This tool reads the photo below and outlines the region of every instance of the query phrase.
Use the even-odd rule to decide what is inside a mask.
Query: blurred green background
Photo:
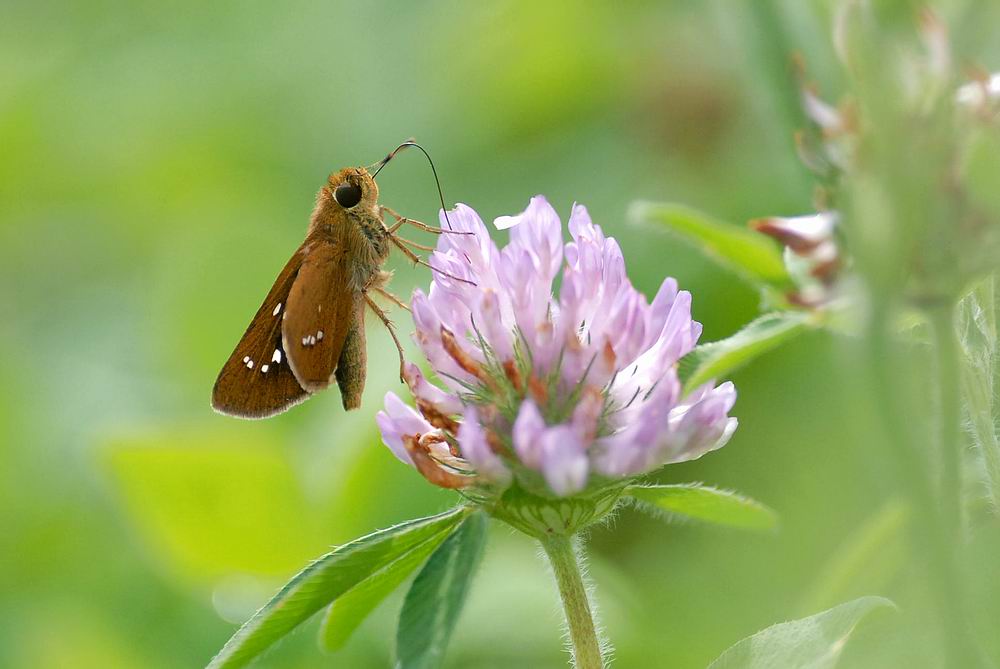
[[[433,154],[447,199],[471,204],[486,220],[520,211],[534,193],[545,193],[564,216],[577,200],[622,244],[634,284],[651,295],[666,274],[691,291],[706,341],[729,335],[758,313],[756,293],[675,240],[626,221],[628,204],[638,198],[682,201],[739,224],[754,216],[811,212],[812,182],[795,155],[791,134],[801,123],[786,54],[798,49],[824,94],[837,98],[840,73],[830,45],[832,3],[692,1],[583,4],[569,1],[473,3],[171,2],[15,2],[4,4],[0,25],[0,346],[0,667],[194,667],[204,665],[245,618],[306,561],[361,533],[444,508],[453,500],[394,459],[376,437],[373,416],[386,389],[400,392],[391,342],[374,318],[369,321],[370,366],[364,407],[346,416],[334,390],[265,423],[216,416],[208,405],[215,375],[305,229],[316,191],[331,170],[376,161],[405,137],[414,136]],[[891,538],[903,521],[884,462],[871,456],[867,427],[879,408],[852,374],[853,343],[816,332],[738,373],[740,429],[727,449],[662,472],[663,481],[699,480],[740,490],[774,507],[783,517],[780,533],[761,536],[690,525],[669,526],[629,511],[591,534],[591,572],[618,667],[702,667],[737,639],[775,622],[805,615],[860,594],[888,594],[903,603],[922,596],[898,585],[908,557]],[[449,654],[450,667],[565,667],[556,594],[533,544],[498,525]],[[343,652],[322,656],[312,629],[300,631],[261,660],[257,667],[389,667],[398,596],[381,607]],[[416,152],[402,155],[379,176],[382,201],[410,217],[434,221],[438,205],[430,171]],[[940,12],[961,32],[961,57],[1000,65],[1000,44],[988,42],[992,3],[942,2]],[[394,255],[395,291],[403,296],[430,277]],[[851,572],[837,552],[863,550],[867,532],[891,537]],[[996,561],[983,562],[984,581],[996,581]],[[409,332],[409,316],[396,313],[402,331]]]

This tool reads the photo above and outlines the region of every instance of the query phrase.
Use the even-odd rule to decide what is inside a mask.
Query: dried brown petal
[[[459,489],[471,486],[474,482],[474,477],[457,474],[444,469],[428,452],[426,445],[421,445],[416,436],[408,435],[403,438],[404,445],[413,462],[415,467],[424,478],[436,486],[448,489]]]

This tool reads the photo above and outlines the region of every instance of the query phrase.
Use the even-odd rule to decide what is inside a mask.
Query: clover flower
[[[728,414],[737,396],[732,383],[708,383],[684,395],[676,362],[694,348],[702,327],[691,319],[691,295],[667,277],[651,303],[629,283],[620,246],[592,222],[585,207],[574,205],[568,225],[572,241],[564,244],[562,222],[548,202],[538,195],[520,215],[495,219],[497,229],[510,229],[510,244],[498,249],[475,210],[459,204],[441,224],[463,234],[442,234],[430,261],[437,270],[427,293],[416,289],[411,301],[416,341],[442,385],[431,383],[413,363],[406,366],[405,379],[415,399],[415,409],[390,392],[377,419],[385,445],[434,484],[448,488],[470,488],[490,496],[514,486],[543,497],[564,497],[611,487],[668,463],[692,460],[727,443],[738,422]]]
[[[893,232],[876,235],[863,234],[844,190],[871,181],[874,164],[871,110],[849,95],[835,104],[822,100],[815,86],[807,81],[803,62],[797,61],[802,106],[809,125],[794,136],[801,161],[819,177],[814,197],[818,213],[792,217],[770,217],[750,221],[751,227],[783,244],[785,265],[794,287],[784,295],[791,304],[808,309],[825,308],[852,291],[854,279],[865,275],[867,264],[879,275],[892,276],[885,268],[897,263],[902,270],[894,275],[909,277],[906,287],[899,286],[914,303],[935,302],[940,294],[957,293],[993,267],[1000,248],[1000,208],[995,204],[994,187],[1000,143],[996,122],[1000,103],[1000,75],[978,67],[971,72],[971,80],[956,87],[950,43],[944,24],[928,8],[919,12],[919,49],[904,49],[886,66],[896,69],[900,86],[894,112],[911,125],[909,136],[947,138],[936,145],[937,157],[926,162],[937,174],[922,174],[913,191],[930,199],[921,212],[941,206],[947,214],[897,218],[892,224],[900,227]],[[864,229],[876,229],[872,221],[864,221]],[[856,2],[844,10],[861,11]],[[916,240],[898,243],[913,233]],[[846,45],[844,34],[834,40]],[[857,251],[869,247],[860,257]]]
[[[785,296],[791,303],[804,307],[818,307],[827,304],[838,295],[841,276],[845,260],[836,238],[839,215],[837,211],[825,211],[812,214],[790,217],[770,217],[752,220],[749,224],[751,228],[771,237],[783,245],[785,266],[796,288]]]
[[[961,86],[956,93],[956,102],[962,107],[973,110],[987,119],[996,111],[997,102],[1000,101],[1000,73],[978,73],[974,80]]]

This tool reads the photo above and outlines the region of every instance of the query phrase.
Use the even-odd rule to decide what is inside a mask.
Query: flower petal
[[[511,244],[507,247],[523,249],[530,253],[538,274],[551,280],[558,273],[563,257],[562,225],[558,215],[546,198],[539,195],[532,198],[526,210],[518,217],[519,221],[510,231]]]
[[[462,382],[471,383],[475,381],[475,377],[461,367],[447,351],[441,339],[442,318],[428,297],[419,289],[414,292],[411,302],[412,317],[415,325],[414,339],[431,365],[445,384],[456,391],[462,388]],[[464,335],[460,339],[464,345]],[[463,352],[470,353],[464,347]]]
[[[384,399],[385,410],[377,413],[376,422],[380,430],[383,442],[402,462],[412,465],[414,464],[404,444],[404,437],[424,434],[436,430],[411,407],[407,405],[394,393],[387,392]]]
[[[736,399],[735,388],[731,382],[727,382],[715,388],[710,383],[703,386],[692,394],[699,398],[692,404],[678,406],[671,412],[670,419],[671,428],[669,437],[662,446],[664,463],[672,463],[696,459],[705,453],[720,447],[726,443],[736,426],[728,414]]]
[[[463,409],[462,404],[458,397],[448,393],[428,381],[423,375],[420,369],[414,363],[407,363],[404,368],[404,378],[411,392],[415,397],[436,407],[442,414],[449,415],[460,414]]]
[[[561,496],[567,496],[579,491],[585,486],[589,471],[589,463],[583,444],[575,430],[570,425],[560,425],[544,430],[538,444],[542,454],[541,469],[547,483],[554,493]]]
[[[463,458],[471,464],[478,474],[495,483],[506,486],[511,480],[511,473],[502,460],[491,450],[486,431],[481,424],[478,412],[474,406],[470,406],[467,410],[458,434],[459,447]]]
[[[527,399],[522,403],[517,417],[513,426],[512,435],[514,447],[518,456],[526,466],[536,469],[540,468],[542,460],[542,452],[540,444],[540,439],[546,427],[545,423],[536,403],[532,399]]]

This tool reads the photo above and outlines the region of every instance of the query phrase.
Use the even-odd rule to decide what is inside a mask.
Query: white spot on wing
[[[316,339],[318,340],[322,340],[324,335],[323,331],[321,330],[319,330],[316,335]]]
[[[269,365],[267,364],[265,364],[261,366],[260,370],[262,373],[266,373],[268,371],[269,367]]]
[[[252,369],[254,365],[254,361],[253,360],[249,360],[246,364],[248,369]]]
[[[275,316],[280,312],[282,305],[283,304],[279,302],[275,307],[272,313],[273,316]]]
[[[249,356],[245,356],[243,359],[243,363],[245,364],[250,361],[250,360]]]
[[[272,362],[279,363],[280,363],[282,358],[282,354],[280,349],[275,349],[272,358]]]

